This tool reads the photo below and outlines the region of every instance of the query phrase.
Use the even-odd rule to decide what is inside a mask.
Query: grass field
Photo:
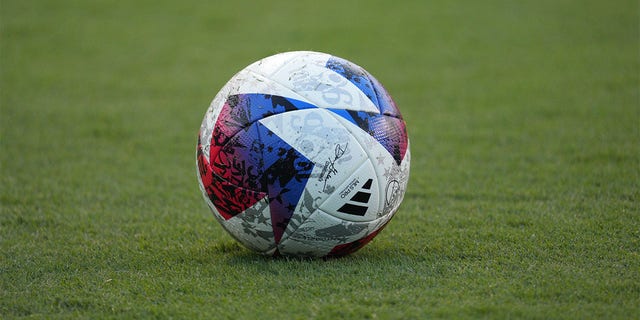
[[[640,318],[640,55],[639,10],[637,1],[301,1],[261,2],[243,1],[18,1],[0,0],[0,318],[91,318],[319,319],[522,318]],[[391,224],[368,246],[351,256],[330,260],[273,259],[259,256],[236,244],[215,221],[202,199],[195,175],[196,134],[205,110],[218,89],[236,72],[253,61],[278,52],[303,49],[328,52],[356,62],[374,74],[390,91],[406,118],[412,147],[412,175],[404,203]]]

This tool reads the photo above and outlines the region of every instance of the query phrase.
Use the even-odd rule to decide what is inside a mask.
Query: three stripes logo
[[[366,214],[368,207],[367,205],[371,196],[371,192],[370,191],[373,180],[372,179],[368,179],[358,192],[357,192],[351,197],[349,201],[339,208],[337,211],[342,213],[360,216],[364,216]]]

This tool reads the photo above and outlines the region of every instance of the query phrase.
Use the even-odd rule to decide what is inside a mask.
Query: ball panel
[[[317,210],[293,232],[284,237],[278,245],[278,251],[283,254],[290,255],[317,256],[316,257],[325,256],[336,246],[353,242],[364,238],[376,230],[388,220],[386,217],[372,221],[362,222],[345,221],[335,217],[321,210]]]
[[[322,60],[326,54],[319,53],[307,51],[292,51],[290,52],[286,52],[273,55],[262,59],[249,65],[245,69],[262,75],[266,77],[269,77],[283,66],[293,60],[298,59],[302,57],[318,56]]]
[[[249,69],[244,69],[231,78],[227,84],[229,88],[227,95],[228,96],[240,94],[256,94],[271,95],[291,98],[311,104],[311,102],[307,100],[301,95],[290,88],[265,75]]]
[[[260,129],[259,137],[262,143],[262,147],[265,184],[269,195],[270,203],[271,217],[276,241],[278,243],[287,226],[301,197],[302,193],[314,167],[314,164],[294,147],[289,144],[261,123],[256,123]],[[285,114],[274,116],[277,117],[284,116]]]
[[[376,92],[369,78],[369,74],[362,68],[344,59],[338,57],[332,56],[326,63],[325,67],[339,74],[354,85],[365,94],[365,95],[376,107],[379,110]]]
[[[400,166],[390,170],[385,188],[384,207],[384,213],[395,213],[399,207],[404,198],[408,183],[410,168],[410,163],[411,155],[408,145],[406,154]]]
[[[218,177],[227,181],[231,184],[247,189],[258,191],[265,190],[263,177],[264,173],[263,163],[262,144],[259,138],[259,131],[257,125],[250,125],[229,138],[225,138],[223,143],[214,142],[211,149],[213,161],[211,162],[213,171]]]
[[[357,170],[350,174],[344,182],[332,193],[328,199],[321,204],[319,208],[325,212],[343,220],[350,221],[371,221],[379,218],[381,214],[379,185],[375,170],[370,161],[365,161]]]
[[[316,107],[303,101],[272,95],[249,93],[251,94],[236,94],[230,95],[219,112],[211,138],[210,157],[215,159],[216,154],[226,145],[228,141],[242,130],[247,128],[256,121],[273,115],[295,110],[314,108]]]
[[[369,79],[371,82],[376,95],[377,105],[381,113],[381,114],[389,116],[396,118],[402,119],[402,116],[394,101],[390,95],[379,81],[374,77],[370,74],[368,74]]]
[[[309,63],[307,59],[302,58],[293,60],[286,64],[271,76],[272,79],[300,94],[320,108],[327,108],[346,109],[379,113],[379,109],[375,105],[358,87],[340,74],[332,70],[325,67],[326,63],[331,56],[326,56],[323,60],[313,63]]]
[[[402,161],[398,164],[396,160],[385,146],[380,143],[374,137],[352,122],[342,117],[336,117],[352,134],[355,139],[363,146],[366,151],[375,171],[375,174],[379,182],[378,186],[381,197],[379,206],[382,210],[382,215],[386,215],[395,213],[404,194],[408,182],[410,167],[410,153],[408,147],[408,138],[407,145]]]
[[[202,121],[199,133],[198,149],[202,151],[203,156],[208,160],[210,159],[210,149],[213,132],[221,109],[227,99],[229,90],[230,90],[229,83],[226,84],[214,98],[206,112]]]
[[[240,213],[241,213],[262,199],[267,198],[268,194],[264,192],[255,191],[250,189],[246,189],[233,184],[225,180],[214,174],[212,183],[207,186],[206,189],[208,196],[211,201],[216,208],[218,213],[226,220],[230,219]]]
[[[259,121],[275,134],[280,137],[314,163],[314,168],[311,173],[306,187],[313,198],[320,197],[325,200],[344,180],[367,160],[367,153],[352,135],[329,111],[322,109],[309,109],[291,112]]]
[[[251,121],[244,123],[245,126],[258,118],[254,117],[262,114],[260,113],[270,111],[274,114],[282,112],[277,106],[280,101],[276,99],[272,99],[276,106],[271,110],[268,109],[270,105],[269,101],[265,101],[261,104],[257,104],[258,100],[260,96],[274,96],[285,100],[299,108],[305,108],[305,105],[313,105],[308,100],[290,89],[270,79],[249,70],[244,69],[232,77],[215,97],[211,103],[204,117],[200,131],[204,153],[208,157],[210,157],[210,145],[214,132],[219,122],[218,117],[232,114],[235,112],[244,112],[254,116]],[[228,110],[230,106],[235,107],[239,104],[241,106],[236,111]],[[248,105],[255,106],[255,110],[246,107]],[[234,132],[225,132],[228,136],[232,136]],[[230,122],[230,128],[233,128],[233,122]],[[263,111],[259,107],[267,108]]]
[[[332,56],[326,63],[326,67],[338,73],[354,84],[356,86],[370,99],[379,111],[378,113],[402,119],[400,112],[389,94],[379,81],[363,68],[351,62],[341,58]]]
[[[391,219],[389,216],[389,220],[387,220],[378,228],[371,232],[367,235],[361,238],[354,241],[342,244],[337,245],[325,256],[330,257],[339,257],[347,255],[357,251],[373,240],[373,238],[377,236],[379,232],[383,230]]]
[[[199,148],[198,165],[203,188],[220,215],[228,219],[242,212],[259,200],[266,197],[269,203],[272,228],[276,243],[280,239],[292,215],[313,168],[314,164],[259,122],[256,122],[230,139],[218,155],[213,170]]]
[[[348,110],[330,109],[332,112],[355,125],[376,139],[393,157],[399,166],[407,150],[408,137],[404,120],[393,117],[365,112]]]
[[[213,179],[211,166],[210,168],[209,163],[204,157],[200,142],[198,144],[196,159],[197,175],[198,185],[205,202],[210,209],[217,220],[222,223],[223,219],[221,215],[218,212],[210,198],[207,189]]]
[[[399,166],[406,154],[408,143],[408,137],[406,131],[405,122],[401,119],[383,115],[378,115],[369,118],[369,129],[372,135],[393,157],[397,165]]]
[[[226,220],[245,210],[259,200],[266,197],[266,193],[240,187],[229,182],[216,174],[209,161],[205,158],[200,144],[198,144],[197,163],[200,187],[210,207],[216,207],[214,213]]]
[[[250,249],[264,254],[268,254],[274,250],[276,246],[272,223],[268,198],[266,197],[256,202],[254,205],[247,208],[243,211],[228,219],[221,221],[221,225],[238,241]]]

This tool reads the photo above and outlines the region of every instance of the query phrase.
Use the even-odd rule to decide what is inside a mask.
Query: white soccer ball
[[[233,76],[214,98],[204,117],[199,134],[197,149],[198,180],[206,202],[219,222],[234,238],[247,247],[265,255],[281,255],[321,257],[346,255],[359,249],[375,237],[395,214],[404,196],[409,176],[410,152],[405,123],[395,103],[380,83],[364,69],[348,61],[328,54],[308,51],[297,51],[273,55],[251,64]]]

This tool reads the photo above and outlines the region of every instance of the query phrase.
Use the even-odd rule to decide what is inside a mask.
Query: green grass
[[[103,1],[0,1],[0,318],[224,318],[228,319],[447,318],[637,318],[640,314],[640,60],[638,3],[634,1],[396,1],[297,1],[255,4],[251,1]],[[234,73],[253,61],[276,52],[301,49],[325,51],[356,62],[374,74],[393,95],[407,120],[412,150],[412,176],[405,200],[394,220],[372,243],[352,256],[333,260],[272,259],[259,256],[237,245],[214,220],[198,191],[194,165],[196,136],[202,116],[215,93]]]

